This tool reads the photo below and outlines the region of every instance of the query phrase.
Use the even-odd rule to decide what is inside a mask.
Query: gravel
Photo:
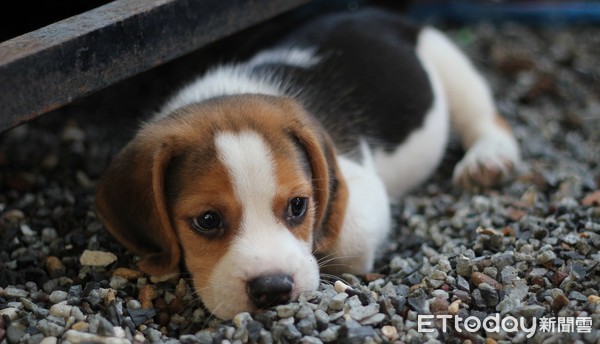
[[[136,258],[109,236],[93,211],[94,182],[144,114],[150,111],[178,81],[164,75],[180,75],[191,62],[184,59],[145,74],[0,135],[0,343],[154,343],[291,342],[316,343],[447,342],[456,343],[567,342],[594,343],[600,340],[600,227],[600,74],[596,64],[600,55],[600,29],[589,27],[532,28],[510,23],[495,26],[484,24],[447,29],[451,36],[470,54],[494,87],[500,110],[512,124],[523,149],[524,162],[516,179],[496,189],[467,194],[453,188],[448,179],[460,151],[454,143],[438,173],[426,185],[406,196],[394,210],[397,225],[373,274],[362,276],[343,275],[345,286],[323,281],[318,291],[303,292],[298,302],[251,314],[243,312],[230,321],[220,321],[203,309],[186,281],[178,278],[156,283],[136,269]],[[519,317],[593,317],[591,333],[550,333],[538,331],[530,340],[523,331],[491,333],[444,332],[440,326],[428,333],[418,331],[418,314],[449,314],[480,319],[496,314]]]

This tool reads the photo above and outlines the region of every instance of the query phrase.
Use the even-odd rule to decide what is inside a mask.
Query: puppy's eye
[[[286,216],[288,222],[292,225],[299,225],[304,218],[307,209],[308,199],[304,197],[295,197],[290,200],[288,204],[287,212]]]
[[[204,234],[212,234],[221,229],[222,225],[222,221],[221,217],[218,212],[213,211],[209,211],[204,213],[199,216],[192,219],[192,225],[194,229]]]

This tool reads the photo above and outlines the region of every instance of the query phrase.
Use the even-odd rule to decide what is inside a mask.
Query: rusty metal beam
[[[226,36],[261,22],[306,3],[310,0],[135,0],[117,0],[105,5],[4,42],[0,43],[0,131],[3,131],[107,86],[183,55]]]

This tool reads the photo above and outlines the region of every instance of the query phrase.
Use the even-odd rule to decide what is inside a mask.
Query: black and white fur
[[[334,254],[340,258],[338,265],[353,266],[352,272],[362,273],[371,269],[378,245],[386,236],[391,225],[389,203],[427,179],[438,165],[447,145],[451,123],[461,138],[466,154],[455,168],[455,181],[468,184],[471,176],[483,169],[497,171],[502,179],[519,160],[519,148],[513,136],[497,124],[495,106],[488,86],[470,62],[448,38],[434,28],[413,26],[396,14],[377,9],[367,9],[359,11],[325,16],[297,30],[275,47],[260,52],[246,62],[218,66],[183,89],[158,113],[157,119],[181,107],[215,97],[247,93],[291,97],[296,99],[319,121],[335,142],[338,154],[337,159],[348,184],[350,196],[342,233]]]

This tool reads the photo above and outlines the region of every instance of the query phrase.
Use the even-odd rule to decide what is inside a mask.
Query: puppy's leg
[[[498,115],[489,87],[468,58],[445,36],[440,32],[431,28],[425,28],[420,34],[417,49],[419,56],[433,66],[442,82],[451,114],[452,128],[458,132],[466,152],[465,156],[456,166],[454,172],[454,180],[456,184],[465,188],[486,187],[496,184],[505,180],[520,160],[519,146],[507,122]]]

